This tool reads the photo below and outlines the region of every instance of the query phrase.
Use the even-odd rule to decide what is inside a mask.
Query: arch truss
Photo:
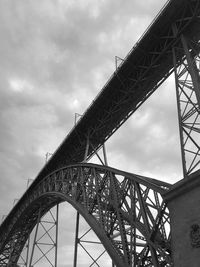
[[[162,197],[165,192],[170,188],[169,184],[160,181],[145,177],[120,171],[109,167],[85,163],[82,164],[64,167],[52,173],[40,181],[35,181],[30,187],[8,216],[0,227],[0,266],[15,266],[32,230],[37,223],[38,211],[43,215],[51,208],[60,202],[67,201],[82,215],[96,234],[104,246],[116,266],[171,266],[170,229],[170,223],[169,212]]]

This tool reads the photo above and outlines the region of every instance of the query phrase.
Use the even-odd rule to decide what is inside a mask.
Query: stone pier
[[[167,202],[170,213],[171,223],[172,245],[172,250],[174,265],[174,267],[200,267],[200,170],[190,176],[188,179],[184,179],[173,185],[172,189],[165,195],[165,199]]]

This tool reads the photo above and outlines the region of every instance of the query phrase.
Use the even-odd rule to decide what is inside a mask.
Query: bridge
[[[200,42],[200,2],[196,0],[169,0],[133,48],[122,61],[98,95],[43,168],[30,186],[2,223],[0,227],[0,266],[17,266],[26,245],[30,240],[31,232],[36,228],[33,240],[32,251],[29,259],[24,261],[24,266],[33,266],[34,248],[37,243],[37,230],[43,217],[61,202],[68,201],[77,211],[77,222],[75,249],[74,267],[77,266],[77,247],[80,242],[78,236],[79,214],[83,217],[97,236],[112,260],[114,266],[177,266],[174,262],[172,241],[170,208],[168,206],[169,197],[165,196],[174,191],[174,186],[155,179],[125,172],[107,166],[105,143],[115,132],[154,92],[173,72],[175,78],[180,138],[180,142],[183,170],[183,180],[187,181],[199,175],[200,157],[200,66],[199,62]],[[87,163],[95,154],[99,157],[102,165]],[[55,252],[55,264],[49,266],[57,266],[57,233],[53,245]],[[100,158],[98,152],[102,148],[104,157]],[[57,216],[54,221],[54,225],[57,232]]]

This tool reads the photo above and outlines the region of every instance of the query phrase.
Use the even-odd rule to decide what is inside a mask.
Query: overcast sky
[[[75,113],[82,114],[115,70],[115,55],[124,58],[164,4],[166,0],[57,0],[44,0],[40,1],[28,0],[0,0],[0,107],[0,168],[1,172],[0,203],[0,216],[7,214],[13,205],[13,201],[21,196],[27,186],[27,179],[34,179],[44,164],[46,152],[53,153],[73,126]],[[182,178],[176,108],[175,91],[173,77],[171,77],[108,141],[106,145],[109,165],[131,172],[150,176],[173,183]]]

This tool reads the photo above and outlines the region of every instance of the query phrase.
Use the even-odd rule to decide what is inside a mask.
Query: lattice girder
[[[169,184],[148,178],[124,172],[108,167],[91,164],[79,164],[60,169],[51,174],[38,183],[30,187],[27,195],[17,204],[13,218],[9,221],[9,216],[1,226],[0,245],[0,265],[4,267],[3,262],[15,264],[17,261],[29,235],[36,223],[39,208],[42,214],[44,214],[57,203],[67,201],[72,204],[85,219],[97,235],[114,262],[118,266],[163,266],[171,266],[170,234],[169,213],[162,198],[162,194],[170,188]],[[8,245],[11,248],[6,255]]]
[[[200,51],[200,46],[199,41],[194,40],[190,40],[186,37],[182,35],[179,42],[173,50],[175,73],[177,100],[179,123],[180,136],[182,157],[183,169],[184,177],[186,178],[192,173],[198,170],[200,166],[200,59],[199,55]],[[185,56],[182,61],[178,61],[177,59],[181,53],[185,53]]]

